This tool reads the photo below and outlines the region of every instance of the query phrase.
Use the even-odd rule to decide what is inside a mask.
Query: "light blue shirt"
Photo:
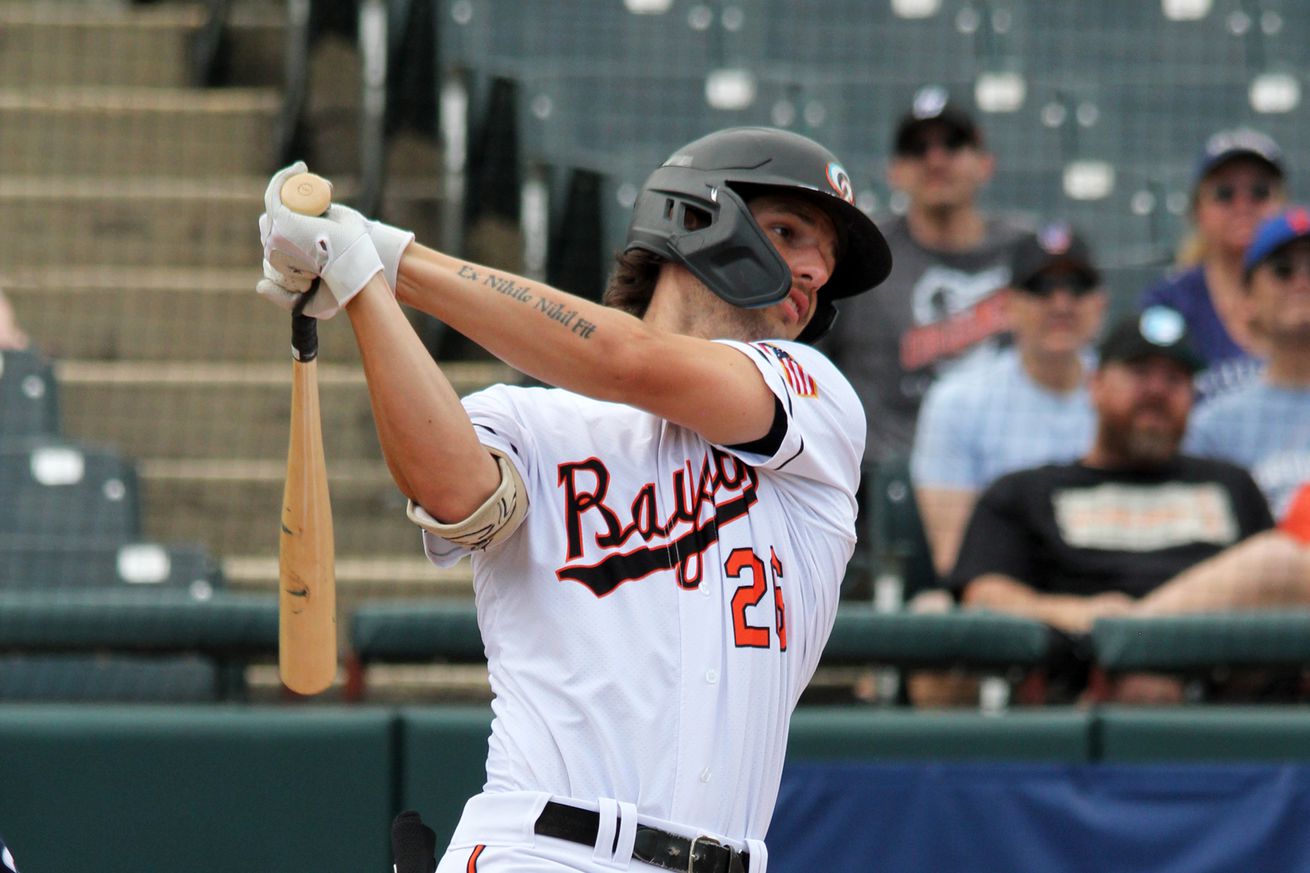
[[[1310,388],[1287,388],[1270,385],[1262,379],[1212,400],[1194,413],[1184,444],[1184,451],[1237,463],[1248,470],[1262,490],[1276,519],[1284,514],[1296,489],[1310,478]]]
[[[979,365],[948,374],[929,390],[920,413],[911,460],[911,473],[915,486],[958,489],[981,490],[1002,474],[1025,468],[1071,461],[1087,453],[1095,431],[1095,417],[1085,384],[1065,393],[1056,393],[1036,383],[1024,369],[1017,350],[1010,347]],[[1091,360],[1083,361],[1090,373]]]

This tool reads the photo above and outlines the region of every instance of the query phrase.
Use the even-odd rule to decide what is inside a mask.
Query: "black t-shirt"
[[[1185,569],[1251,535],[1274,526],[1270,511],[1258,486],[1243,468],[1219,461],[1181,455],[1162,468],[1148,472],[1104,471],[1073,463],[1027,469],[1000,477],[981,495],[969,523],[949,585],[959,594],[970,581],[988,573],[1002,573],[1045,593],[1087,596],[1117,590],[1140,598]]]

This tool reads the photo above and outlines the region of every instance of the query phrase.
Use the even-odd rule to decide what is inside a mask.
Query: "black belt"
[[[687,873],[745,873],[749,865],[749,853],[736,851],[707,837],[687,838],[638,823],[632,855],[637,860],[669,870]],[[598,838],[600,817],[598,813],[551,801],[547,804],[533,827],[536,834],[594,846]]]

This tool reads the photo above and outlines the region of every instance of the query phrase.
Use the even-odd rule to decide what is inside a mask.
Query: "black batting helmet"
[[[891,270],[891,253],[876,224],[855,205],[850,176],[827,149],[801,134],[767,127],[740,127],[714,132],[681,148],[650,175],[637,198],[628,231],[626,250],[642,249],[682,264],[721,298],[740,307],[763,307],[785,300],[791,285],[790,269],[754,219],[745,202],[759,193],[772,192],[804,197],[824,210],[834,223],[839,237],[837,262],[829,281],[819,290],[815,313],[798,338],[811,343],[826,334],[837,315],[833,300],[859,294],[881,283]],[[708,218],[708,223],[687,221],[688,209]]]

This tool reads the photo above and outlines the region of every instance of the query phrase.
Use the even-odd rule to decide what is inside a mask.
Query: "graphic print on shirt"
[[[558,465],[558,483],[562,490],[567,545],[563,564],[556,572],[557,579],[580,582],[600,598],[622,585],[658,571],[677,568],[680,587],[697,589],[704,574],[703,552],[718,541],[720,528],[745,516],[757,501],[758,473],[734,456],[712,447],[694,468],[691,458],[670,477],[674,506],[667,518],[660,512],[656,482],[645,483],[632,495],[610,494],[611,475],[605,463],[596,457]],[[600,529],[590,544],[584,540],[584,518]],[[634,536],[640,540],[634,548],[627,548]]]
[[[1133,552],[1149,552],[1198,543],[1209,543],[1223,547],[1238,540],[1240,526],[1224,488],[1216,483],[1177,483],[1145,486],[1120,483],[1107,483],[1089,488],[1072,488],[1056,491],[1052,498],[1061,537],[1073,547]]]
[[[924,271],[911,290],[911,303],[915,326],[907,330],[900,338],[900,362],[903,370],[910,372],[958,358],[978,345],[1003,333],[1006,328],[1004,308],[999,290],[1009,282],[1009,267],[1000,265],[974,273],[934,264]]]

